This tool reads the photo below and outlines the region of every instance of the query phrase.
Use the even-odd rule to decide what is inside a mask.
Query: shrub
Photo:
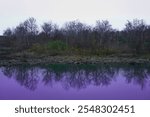
[[[51,41],[47,44],[47,48],[50,50],[60,51],[64,51],[68,49],[68,45],[61,41]]]
[[[46,49],[45,46],[41,45],[37,43],[38,44],[33,44],[31,48],[30,47],[30,51],[34,52],[39,54],[46,53]]]

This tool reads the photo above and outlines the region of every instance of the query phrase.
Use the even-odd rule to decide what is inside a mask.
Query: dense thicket
[[[13,29],[9,28],[4,31],[3,35],[9,38],[4,40],[2,40],[7,42],[6,46],[9,46],[15,50],[20,50],[18,51],[30,49],[34,51],[38,50],[42,53],[48,49],[52,51],[73,51],[71,52],[77,51],[99,55],[103,53],[108,54],[122,53],[141,54],[149,54],[150,52],[150,26],[146,24],[143,20],[134,19],[133,21],[127,21],[123,30],[119,31],[115,29],[114,30],[109,22],[109,21],[104,20],[100,21],[100,20],[96,21],[96,22],[95,26],[90,26],[85,24],[78,21],[67,22],[64,26],[60,28],[58,25],[51,22],[46,22],[39,28],[34,18],[30,18],[21,23]]]

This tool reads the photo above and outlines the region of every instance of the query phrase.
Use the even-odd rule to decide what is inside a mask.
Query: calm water
[[[50,65],[46,66],[33,67],[25,66],[3,67],[0,67],[0,100],[6,99],[11,100],[9,99],[17,100],[23,99],[28,100],[37,99],[41,100],[58,99],[66,100],[64,99],[81,99],[79,100],[86,99],[110,99],[114,100],[119,99],[146,99],[150,100],[150,66],[146,65]]]

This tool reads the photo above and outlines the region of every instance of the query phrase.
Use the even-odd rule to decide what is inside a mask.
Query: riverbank
[[[6,57],[0,58],[0,66],[4,66],[21,65],[25,64],[30,65],[39,65],[56,64],[90,64],[111,63],[122,63],[134,65],[135,64],[144,64],[142,63],[150,64],[150,58],[146,57],[138,57],[122,56],[104,56],[106,57],[98,56],[33,56],[13,56],[9,57]]]

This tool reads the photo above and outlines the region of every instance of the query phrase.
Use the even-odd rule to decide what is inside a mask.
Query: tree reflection
[[[14,78],[20,85],[24,86],[29,89],[31,90],[35,90],[37,87],[38,79],[38,75],[37,68],[32,68],[21,66],[17,67],[3,67],[2,70],[4,74],[5,75],[9,78]]]
[[[53,69],[50,67],[49,67],[46,69],[44,69],[43,76],[43,82],[46,84],[50,84],[50,82],[52,86],[53,83],[52,82],[61,82],[63,86],[65,89],[74,88],[78,89],[85,88],[89,85],[91,84],[99,86],[102,85],[109,85],[114,78],[115,78],[114,76],[117,70],[110,67],[102,66],[87,66],[85,69],[85,66],[79,66],[76,65],[72,66],[65,66],[67,67],[62,66],[58,66],[58,71],[57,68]]]
[[[41,84],[41,81],[45,85],[52,86],[56,84],[57,83],[61,83],[63,87],[67,90],[71,88],[77,89],[79,90],[88,87],[89,85],[100,86],[106,86],[110,85],[112,81],[117,79],[116,78],[118,77],[118,73],[122,70],[126,80],[129,83],[134,83],[138,85],[143,89],[150,78],[149,75],[150,75],[150,71],[149,67],[141,66],[126,66],[106,65],[103,64],[99,65],[51,65],[39,67],[18,66],[10,67],[5,67],[1,68],[3,72],[3,74],[9,78],[13,78],[21,85],[31,90],[35,90],[37,88],[39,81]]]
[[[149,79],[150,79],[149,77],[150,75],[150,71],[148,66],[148,68],[140,65],[134,65],[136,66],[131,66],[127,68],[124,68],[124,76],[126,77],[126,81],[129,83],[133,82],[134,83],[141,86],[141,89],[143,89],[146,85],[147,84]]]

